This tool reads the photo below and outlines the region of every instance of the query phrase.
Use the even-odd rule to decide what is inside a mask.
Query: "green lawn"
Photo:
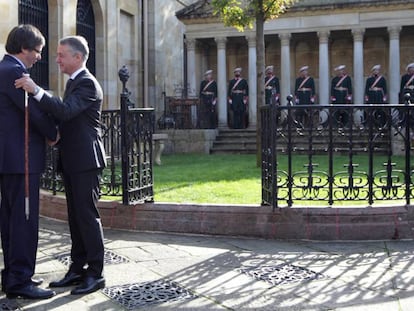
[[[156,202],[199,203],[253,204],[261,204],[261,171],[256,165],[256,155],[216,155],[194,154],[179,154],[177,155],[163,155],[162,160],[162,166],[154,166],[154,190]],[[347,156],[335,156],[334,161],[334,168],[335,172],[348,170],[343,165],[349,161]],[[361,164],[354,170],[367,172],[368,167],[368,161],[366,156],[354,156],[355,163]],[[315,156],[312,162],[320,165],[315,169],[324,171],[328,169],[327,155],[323,156]],[[293,171],[306,170],[302,163],[307,163],[307,156],[294,156]],[[374,161],[375,170],[380,170],[386,160],[386,156],[375,156]],[[287,170],[287,157],[282,155],[279,159],[279,169]],[[392,158],[399,168],[403,167],[403,157]]]
[[[162,158],[163,166],[154,166],[154,190],[156,202],[199,203],[258,204],[261,202],[261,184],[260,169],[256,165],[256,160],[255,155],[220,155],[183,154],[179,155],[164,155]]]

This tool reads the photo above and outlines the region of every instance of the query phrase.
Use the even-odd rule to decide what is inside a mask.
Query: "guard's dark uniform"
[[[331,84],[331,104],[347,104],[351,103],[352,99],[352,85],[351,78],[347,75],[343,76],[337,76],[332,79]],[[333,113],[334,120],[336,121],[339,126],[346,126],[351,118],[348,114],[348,112],[344,110],[334,110]]]
[[[279,103],[280,92],[279,79],[275,76],[267,77],[266,75],[265,80],[265,101],[266,105],[273,104],[279,104],[280,102]]]
[[[216,102],[217,94],[217,84],[215,80],[210,81],[206,80],[203,80],[200,85],[200,95],[199,93],[200,101],[200,111],[199,116],[200,128],[217,128],[217,119],[215,106]]]
[[[248,84],[246,80],[242,78],[237,78],[239,79],[233,78],[235,79],[230,80],[228,90],[228,98],[232,100],[231,108],[234,114],[233,123],[233,128],[238,129],[245,128],[245,125],[243,121],[246,110],[246,105],[244,104],[244,100],[248,95]]]
[[[332,79],[331,88],[331,100],[333,104],[347,104],[351,102],[352,94],[352,84],[351,79],[347,74],[344,79],[343,76],[337,76]]]
[[[386,81],[384,77],[379,75],[372,75],[371,77],[367,78],[366,82],[365,93],[365,100],[367,104],[383,104],[386,102],[387,92],[387,88]],[[376,124],[382,127],[386,124],[386,112],[382,109],[376,109],[373,112],[373,117],[375,124]],[[366,121],[367,115],[366,111],[364,111],[364,122]]]
[[[385,78],[382,76],[373,75],[366,80],[365,95],[365,99],[366,103],[371,104],[381,104],[385,102],[386,101],[387,91],[387,87]]]
[[[404,103],[404,95],[408,93],[411,95],[411,98],[414,98],[414,74],[410,74],[406,73],[408,74],[403,75],[401,79],[400,96],[400,102],[403,103]]]
[[[313,104],[315,95],[315,88],[314,79],[308,76],[306,77],[297,77],[295,84],[295,103],[298,105],[308,105]],[[298,109],[295,114],[296,118],[299,122],[304,123],[306,118],[307,112],[303,109]]]

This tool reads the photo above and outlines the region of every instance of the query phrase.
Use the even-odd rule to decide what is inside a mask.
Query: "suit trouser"
[[[67,204],[69,225],[72,243],[71,252],[72,265],[69,270],[81,274],[85,273],[84,268],[87,264],[86,275],[97,277],[102,277],[104,256],[103,233],[99,213],[97,207],[99,196],[99,178],[101,169],[82,172],[72,173],[63,172],[63,177],[65,189]]]
[[[7,291],[21,288],[31,283],[31,278],[34,274],[37,248],[38,244],[39,212],[39,186],[40,174],[31,174],[29,178],[30,197],[29,198],[29,219],[27,220],[25,214],[25,179],[24,174],[2,174],[0,177],[1,199],[0,215],[1,237],[4,261],[4,268],[2,271],[2,288]]]

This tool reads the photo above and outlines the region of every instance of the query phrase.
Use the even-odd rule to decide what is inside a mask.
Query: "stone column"
[[[218,103],[217,101],[218,109],[218,127],[223,128],[228,128],[227,115],[227,83],[226,60],[226,45],[227,37],[217,37],[215,39],[217,46],[217,75],[218,97]]]
[[[290,43],[291,33],[280,33],[279,37],[281,41],[281,81],[280,79],[281,85],[281,97],[280,101],[282,105],[286,105],[286,98],[291,92],[291,85],[290,81],[291,81],[290,47]]]
[[[187,93],[189,97],[193,97],[196,96],[196,81],[195,68],[196,64],[195,55],[196,39],[192,38],[188,38],[186,39],[187,51],[187,78],[188,83],[187,87],[188,87]]]
[[[389,78],[388,76],[389,88],[388,93],[389,103],[394,105],[399,103],[400,81],[401,81],[400,74],[400,36],[401,26],[393,26],[388,28],[389,36]]]
[[[353,92],[353,103],[361,106],[364,102],[364,90],[365,86],[364,75],[364,68],[363,45],[363,40],[365,29],[353,29],[352,32],[354,40],[354,62],[353,67],[354,71]]]
[[[330,86],[329,63],[329,36],[330,32],[327,30],[318,32],[319,40],[319,86],[318,103],[321,105],[329,105],[330,93]]]
[[[251,34],[246,37],[248,44],[248,59],[249,75],[248,79],[249,89],[249,128],[256,128],[257,114],[257,78],[256,61],[257,57],[256,46],[256,38],[255,34]]]

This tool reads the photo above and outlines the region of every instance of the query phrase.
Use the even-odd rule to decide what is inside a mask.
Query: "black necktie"
[[[68,93],[68,91],[73,81],[73,79],[69,79],[66,84],[64,92],[64,98]]]
[[[66,84],[65,90],[68,90],[70,87],[73,81],[73,79],[69,79]]]

